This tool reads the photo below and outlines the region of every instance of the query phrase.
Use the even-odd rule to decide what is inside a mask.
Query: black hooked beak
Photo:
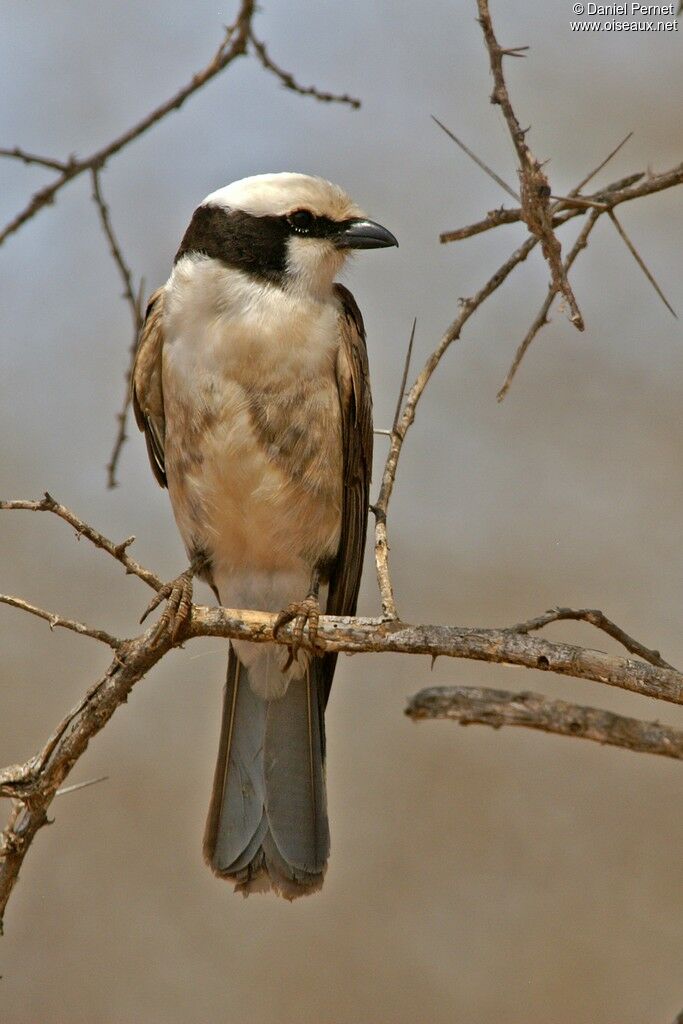
[[[340,249],[369,249],[393,246],[398,246],[398,241],[392,233],[378,223],[364,219],[347,221],[335,240],[336,247]]]

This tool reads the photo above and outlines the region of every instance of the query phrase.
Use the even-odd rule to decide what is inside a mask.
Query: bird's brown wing
[[[350,291],[337,283],[334,288],[341,304],[339,321],[340,345],[337,363],[337,383],[341,407],[343,458],[343,500],[340,544],[330,577],[326,612],[335,615],[351,615],[355,613],[362,570],[368,514],[373,445],[372,404],[364,326],[360,311]],[[336,656],[325,655],[325,699],[329,695]]]
[[[144,323],[140,335],[132,377],[132,402],[137,424],[140,430],[144,431],[150,464],[160,486],[167,487],[164,456],[165,424],[162,384],[162,366],[164,289],[158,289],[152,296],[149,302]]]

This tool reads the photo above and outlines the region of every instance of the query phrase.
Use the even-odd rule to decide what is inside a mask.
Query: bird
[[[216,875],[231,880],[242,895],[271,890],[289,901],[321,889],[330,851],[326,792],[324,715],[335,669],[336,654],[300,648],[305,629],[314,649],[322,601],[326,614],[353,615],[356,610],[368,516],[373,437],[372,406],[363,318],[350,290],[335,280],[352,251],[399,245],[391,231],[368,218],[342,188],[320,177],[284,172],[249,176],[214,191],[196,208],[176,254],[169,280],[151,296],[139,339],[132,378],[132,402],[156,481],[166,488],[191,567],[159,593],[175,631],[191,605],[193,575],[209,583],[220,605],[278,613],[273,634],[292,622],[291,645],[231,640],[217,760],[203,846],[205,860]]]

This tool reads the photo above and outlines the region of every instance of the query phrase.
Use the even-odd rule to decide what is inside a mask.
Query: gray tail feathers
[[[269,669],[267,660],[259,660],[247,670],[230,647],[219,750],[204,840],[204,856],[212,870],[221,877],[232,879],[243,894],[271,889],[290,900],[321,888],[329,854],[329,831],[327,818],[324,763],[324,696],[320,659],[313,659],[303,678],[290,680],[284,696],[269,701],[254,693],[251,677]]]

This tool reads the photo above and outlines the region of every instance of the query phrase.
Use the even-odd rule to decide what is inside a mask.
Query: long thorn
[[[674,317],[678,319],[678,315],[669,302],[652,274],[626,233],[613,210],[609,210],[608,213],[617,231],[636,261],[662,301]]]
[[[488,175],[513,198],[516,202],[521,203],[520,197],[512,188],[478,157],[451,131],[433,115],[431,115],[432,119],[462,150]]]
[[[57,790],[55,795],[59,796],[75,792],[77,791],[108,780],[109,776],[104,776],[92,779],[76,784],[65,787]]]
[[[403,403],[411,359],[417,319],[414,318],[404,366],[400,389],[391,433],[395,431],[398,423]]]
[[[579,193],[592,178],[603,169],[606,165],[620,150],[630,139],[633,135],[633,131],[630,131],[598,166],[587,175],[572,191],[572,194]]]

